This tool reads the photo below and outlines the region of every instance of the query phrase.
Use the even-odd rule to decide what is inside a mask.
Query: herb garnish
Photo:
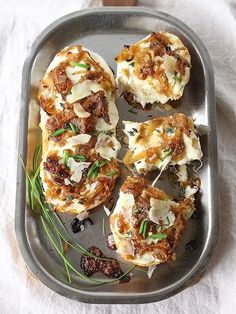
[[[111,160],[105,160],[105,161],[101,163],[100,163],[97,159],[93,164],[91,168],[90,168],[88,172],[87,177],[92,178],[96,178],[98,176],[100,169],[110,161]]]
[[[156,239],[160,240],[163,239],[167,238],[167,234],[161,233],[155,233],[157,234],[153,234],[149,235],[149,238]]]
[[[29,204],[33,204],[37,205],[37,209],[30,207],[33,212],[37,214],[41,222],[46,235],[59,256],[62,260],[64,264],[67,276],[69,283],[71,283],[70,271],[74,272],[77,276],[95,284],[103,284],[112,283],[118,281],[129,273],[135,266],[133,266],[126,272],[118,278],[110,280],[94,279],[88,277],[75,268],[74,266],[66,256],[63,248],[63,244],[66,244],[77,252],[83,254],[85,254],[94,258],[102,260],[113,260],[112,258],[102,257],[95,256],[74,240],[50,204],[47,204],[44,195],[41,179],[39,175],[39,163],[41,148],[39,144],[35,150],[33,158],[33,173],[31,174],[27,171],[21,156],[20,157],[21,162],[27,179]]]
[[[170,156],[172,152],[172,149],[170,148],[166,150],[163,151],[166,153],[160,160],[161,160],[162,163],[168,156]]]
[[[68,159],[70,156],[70,155],[67,151],[63,151],[63,164],[66,165],[67,165]]]
[[[147,219],[143,219],[140,225],[139,232],[139,234],[142,234],[143,238],[146,238],[147,222]]]
[[[177,82],[181,82],[181,78],[179,76],[175,75],[174,74],[173,79]]]
[[[168,224],[169,225],[170,225],[170,221],[168,216],[166,216],[166,217]]]
[[[131,136],[134,136],[136,132],[137,134],[138,130],[136,128],[132,128],[132,132],[131,129],[129,132],[128,130],[128,134]]]
[[[130,63],[129,64],[129,65],[134,67],[134,64],[136,63],[132,62]]]
[[[66,130],[67,129],[62,128],[60,129],[59,129],[49,135],[52,137],[55,137],[60,135],[64,133]]]
[[[71,66],[76,67],[80,67],[85,69],[90,70],[91,67],[90,64],[83,64],[78,62],[72,61],[70,63]]]
[[[76,132],[78,131],[75,125],[71,122],[69,122],[69,127],[74,133],[78,133]]]
[[[133,114],[137,114],[136,110],[135,112],[134,109],[136,107],[133,106],[132,108],[127,111]]]
[[[74,199],[73,195],[67,195],[67,199],[72,201]]]
[[[113,170],[113,171],[108,172],[104,175],[108,176],[112,176],[118,173],[118,171],[117,170]]]
[[[76,161],[85,161],[87,160],[85,156],[81,155],[70,154],[66,151],[64,151],[63,154],[63,162],[66,166],[68,161],[68,160],[70,157],[74,159]]]
[[[175,132],[173,128],[169,127],[165,128],[165,131],[169,134],[174,134]]]
[[[87,159],[85,156],[81,155],[70,155],[70,157],[74,159],[76,161],[86,161]]]

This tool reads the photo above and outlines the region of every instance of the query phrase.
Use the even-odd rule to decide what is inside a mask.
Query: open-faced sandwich
[[[165,103],[169,100],[177,100],[182,96],[185,85],[189,82],[191,64],[189,51],[177,36],[166,32],[154,32],[145,38],[129,46],[125,46],[116,58],[117,66],[117,83],[123,96],[130,105],[143,108],[156,103]]]
[[[126,260],[140,266],[150,266],[155,265],[175,259],[175,252],[176,248],[180,242],[188,221],[195,209],[194,204],[194,195],[197,191],[200,185],[198,180],[192,180],[181,183],[185,185],[185,194],[183,199],[177,202],[172,200],[165,192],[149,185],[146,180],[137,176],[132,177],[128,177],[121,187],[119,196],[113,213],[110,218],[110,226],[113,234],[117,252]]]
[[[65,48],[57,54],[49,66],[43,79],[40,83],[39,100],[41,107],[41,122],[43,149],[41,168],[40,172],[47,202],[53,205],[56,211],[78,213],[95,207],[105,201],[110,194],[114,187],[116,178],[119,174],[119,169],[116,159],[120,144],[116,139],[116,126],[119,118],[115,103],[115,83],[113,75],[108,65],[99,55],[80,46],[73,46]]]
[[[124,164],[129,166],[134,165],[138,173],[146,173],[154,169],[164,170],[169,165],[181,165],[189,163],[194,160],[200,160],[202,157],[202,153],[199,139],[196,134],[194,127],[193,119],[183,114],[178,113],[173,116],[165,117],[160,117],[140,123],[136,122],[124,121],[125,128],[124,131],[128,138],[128,147],[129,149],[123,160]]]

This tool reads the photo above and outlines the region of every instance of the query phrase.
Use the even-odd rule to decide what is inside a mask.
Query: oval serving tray
[[[45,236],[39,220],[26,206],[26,186],[24,172],[19,161],[18,166],[16,207],[15,216],[15,224],[16,234],[19,246],[26,263],[32,272],[47,286],[61,295],[84,302],[97,303],[144,303],[158,301],[173,295],[194,283],[201,277],[216,245],[219,231],[220,214],[218,204],[216,127],[214,82],[212,66],[207,52],[199,38],[183,23],[169,15],[140,7],[107,7],[79,11],[62,17],[46,28],[36,39],[24,64],[22,81],[21,108],[21,123],[19,133],[19,152],[29,167],[32,160],[32,153],[36,144],[40,143],[39,114],[39,108],[37,100],[38,82],[43,76],[49,63],[56,53],[64,47],[71,44],[80,44],[100,54],[114,70],[116,69],[114,58],[119,52],[124,44],[128,45],[142,38],[151,32],[163,30],[171,32],[179,36],[189,49],[192,59],[191,79],[186,88],[183,96],[173,107],[170,111],[153,110],[148,112],[139,111],[137,115],[128,112],[129,107],[122,98],[118,98],[116,103],[120,114],[120,127],[122,120],[145,121],[148,115],[169,115],[179,111],[194,117],[196,125],[205,125],[207,130],[206,134],[200,137],[204,155],[203,165],[198,172],[202,182],[201,196],[196,205],[199,209],[198,219],[191,219],[182,242],[178,248],[176,261],[158,266],[151,279],[142,271],[134,269],[132,278],[129,283],[121,284],[116,283],[105,285],[93,286],[72,274],[72,285],[68,284],[62,262],[56,254]],[[91,212],[94,225],[77,234],[72,236],[87,248],[92,245],[98,245],[107,256],[113,256],[117,257],[115,253],[107,249],[101,226],[102,217],[106,218],[106,229],[108,234],[108,218],[101,206]],[[186,243],[193,239],[197,239],[198,243],[197,249],[192,251],[185,250]],[[156,185],[168,191],[165,174]],[[70,258],[72,262],[79,267],[79,258],[69,251]],[[69,227],[72,217],[61,216],[64,223]],[[123,178],[117,182],[117,187],[114,193],[114,199],[118,189]],[[127,270],[130,266],[121,264],[123,270]]]

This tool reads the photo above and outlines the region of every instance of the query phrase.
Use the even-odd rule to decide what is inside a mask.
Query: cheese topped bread
[[[194,204],[194,195],[200,186],[198,181],[185,182],[186,195],[181,201],[174,201],[163,191],[149,185],[145,179],[137,176],[132,177],[128,177],[121,187],[119,196],[114,210],[110,218],[110,225],[117,251],[123,259],[140,266],[151,266],[170,261],[175,258],[175,250],[180,242],[188,221],[195,209]]]
[[[185,86],[188,82],[190,77],[191,60],[190,55],[188,50],[177,36],[166,32],[154,32],[145,38],[129,46],[124,46],[120,54],[116,57],[117,67],[117,83],[122,94],[129,104],[138,107],[144,108],[155,103],[159,103],[163,104],[170,100],[174,100],[178,99],[182,96]]]
[[[202,157],[202,153],[199,139],[194,128],[194,124],[192,118],[180,113],[178,113],[173,116],[165,117],[159,117],[140,123],[137,122],[123,121],[125,127],[123,132],[127,135],[129,149],[123,160],[124,164],[129,166],[134,165],[139,174],[145,174],[148,172],[155,169],[164,170],[169,165],[181,165],[189,163],[194,160],[200,160]]]
[[[115,181],[119,174],[119,168],[116,159],[120,144],[116,138],[116,127],[119,117],[115,102],[115,81],[111,70],[101,56],[81,46],[72,46],[65,48],[58,53],[49,66],[43,79],[40,83],[39,94],[39,100],[41,108],[41,119],[40,126],[42,130],[43,143],[43,153],[40,173],[47,202],[53,205],[56,211],[78,213],[95,207],[104,202],[111,193],[115,185]]]

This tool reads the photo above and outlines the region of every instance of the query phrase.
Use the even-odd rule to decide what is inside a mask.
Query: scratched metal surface
[[[170,111],[156,109],[148,112],[139,112],[135,115],[128,112],[129,107],[124,100],[118,97],[116,101],[120,117],[119,127],[122,127],[121,120],[145,121],[148,115],[168,115],[179,111],[194,117],[196,125],[206,125],[208,132],[200,138],[204,154],[203,165],[198,174],[202,182],[202,192],[198,198],[196,206],[199,210],[198,219],[191,219],[182,242],[177,251],[177,257],[176,261],[161,265],[157,269],[150,280],[143,271],[134,270],[131,282],[124,284],[117,283],[106,285],[94,286],[85,282],[74,275],[72,284],[68,285],[62,261],[53,250],[42,229],[39,219],[28,210],[26,204],[26,195],[24,175],[19,163],[18,168],[16,214],[15,226],[19,246],[25,260],[30,269],[42,282],[55,291],[67,297],[85,302],[96,303],[142,303],[158,301],[175,294],[198,280],[203,273],[216,244],[219,231],[219,216],[217,182],[217,163],[214,84],[213,73],[210,59],[205,48],[197,37],[188,27],[169,15],[142,8],[117,8],[101,8],[79,11],[63,17],[52,24],[35,40],[24,66],[22,81],[22,115],[19,139],[19,152],[28,162],[29,167],[35,145],[40,142],[39,117],[39,109],[37,100],[38,82],[43,76],[51,60],[57,52],[67,45],[80,44],[100,54],[115,71],[116,66],[114,59],[124,44],[128,45],[142,38],[151,32],[162,30],[172,32],[181,38],[190,51],[192,62],[191,79],[185,89],[184,96],[178,101],[174,103]],[[94,222],[93,226],[87,226],[83,232],[73,235],[85,248],[95,245],[101,248],[104,254],[118,258],[115,252],[111,251],[106,247],[101,225],[104,216],[106,233],[109,234],[108,218],[101,206],[92,211],[91,216]],[[176,190],[170,174],[167,170],[156,185],[174,196]],[[193,251],[184,250],[185,244],[191,239],[197,239],[198,243],[197,249]],[[73,263],[79,267],[79,257],[70,251],[68,255]],[[73,216],[62,216],[61,217],[68,229]],[[119,179],[113,197],[116,198],[120,184],[125,178]],[[131,265],[121,264],[123,270],[127,270]]]

